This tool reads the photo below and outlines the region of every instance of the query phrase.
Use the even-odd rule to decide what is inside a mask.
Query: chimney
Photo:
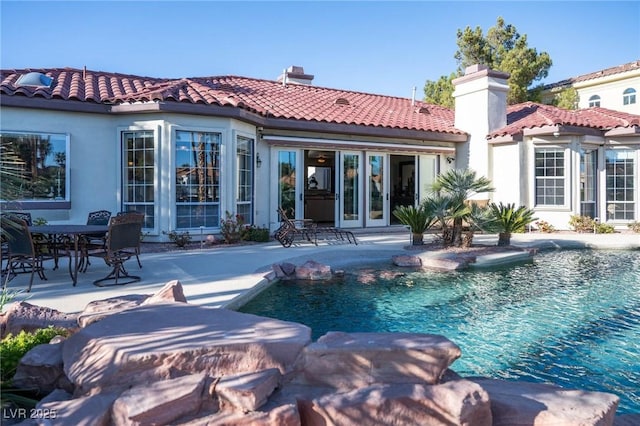
[[[277,81],[282,83],[285,85],[290,83],[293,84],[297,84],[310,85],[314,77],[313,75],[305,74],[303,67],[297,66],[290,66],[288,69],[284,70],[282,74],[277,78]]]
[[[492,178],[489,174],[489,151],[486,137],[489,133],[507,125],[507,95],[509,88],[507,81],[509,77],[508,73],[492,70],[484,65],[474,65],[466,68],[465,75],[453,80],[455,108],[455,127],[470,134],[468,142],[457,148],[456,163],[456,168],[468,168],[476,171],[477,175]]]

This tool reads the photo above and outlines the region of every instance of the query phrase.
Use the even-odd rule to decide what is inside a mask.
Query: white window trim
[[[529,173],[529,186],[531,189],[529,196],[529,202],[535,211],[556,212],[567,212],[571,210],[573,195],[571,188],[571,183],[573,180],[573,164],[569,145],[536,143],[532,144],[530,152],[531,163]],[[564,153],[564,203],[561,205],[551,205],[537,204],[536,189],[536,178],[535,155],[537,149],[562,149]]]
[[[170,204],[169,212],[169,226],[170,230],[177,230],[176,220],[177,218],[176,183],[175,175],[176,165],[176,151],[177,131],[212,133],[220,133],[220,200],[219,204],[220,212],[220,219],[224,219],[225,211],[228,210],[229,201],[227,199],[229,193],[233,194],[235,191],[229,191],[229,177],[227,171],[227,164],[229,164],[228,152],[235,152],[227,147],[233,142],[229,138],[230,132],[227,128],[184,125],[172,125],[170,130],[171,140],[169,152],[170,164],[170,176],[168,184],[168,188],[170,195],[168,199]],[[180,228],[181,232],[188,231],[219,232],[220,228],[220,222],[214,227],[194,228]]]
[[[160,188],[161,184],[159,179],[161,166],[160,165],[160,150],[161,142],[160,137],[161,133],[160,128],[162,126],[155,124],[143,125],[121,126],[117,127],[116,137],[117,141],[116,145],[118,152],[117,157],[119,160],[116,164],[116,170],[115,172],[117,184],[116,198],[118,206],[124,207],[123,178],[122,174],[125,160],[124,153],[124,149],[122,137],[123,132],[148,131],[153,132],[154,142],[154,209],[154,221],[153,228],[143,228],[144,231],[152,235],[158,235],[160,203]]]
[[[253,155],[252,162],[252,193],[251,198],[252,222],[255,222],[256,214],[256,180],[257,166],[255,162],[257,153],[257,144],[256,135],[251,133],[236,130],[232,130],[232,147],[231,151],[233,154],[233,165],[233,172],[231,177],[231,181],[233,190],[233,211],[235,212],[238,202],[238,189],[237,174],[235,169],[236,165],[235,159],[237,151],[237,142],[240,137],[250,140],[253,144],[252,151]]]
[[[627,224],[640,220],[640,184],[637,184],[634,190],[634,218],[630,220],[626,219],[621,219],[607,220],[607,210],[608,202],[606,193],[607,189],[606,184],[606,151],[611,150],[629,150],[634,151],[633,159],[634,163],[634,170],[636,177],[640,176],[640,170],[637,169],[640,167],[640,150],[638,145],[617,145],[607,144],[602,153],[603,157],[602,166],[602,190],[601,217],[604,218],[607,223],[618,224]]]

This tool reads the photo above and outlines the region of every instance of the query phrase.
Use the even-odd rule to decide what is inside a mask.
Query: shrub
[[[37,330],[34,333],[22,331],[16,335],[8,334],[0,343],[0,375],[3,385],[12,379],[21,358],[30,350],[38,345],[48,343],[54,337],[58,335],[66,336],[69,334],[67,330],[50,326],[50,327]]]
[[[585,216],[576,215],[572,215],[569,221],[569,225],[574,228],[575,231],[580,233],[585,232],[594,232],[594,228],[596,223],[591,217]]]
[[[268,242],[270,238],[270,233],[268,228],[256,227],[255,225],[251,225],[244,228],[241,232],[241,240],[260,242]]]
[[[614,233],[615,229],[613,225],[602,223],[600,223],[596,225],[596,232],[600,234],[605,234]]]
[[[191,243],[192,238],[188,231],[180,232],[173,230],[167,233],[163,230],[163,234],[168,235],[170,241],[174,243],[177,247],[184,248],[190,241]]]
[[[633,222],[628,224],[628,228],[632,230],[632,231],[636,233],[640,233],[640,222],[635,221]]]
[[[221,232],[224,239],[227,244],[238,242],[242,239],[242,234],[244,227],[244,218],[239,214],[233,214],[226,210],[225,215],[225,219],[221,219]]]
[[[535,224],[540,232],[547,233],[552,233],[556,231],[555,227],[549,223],[545,221],[536,221]]]

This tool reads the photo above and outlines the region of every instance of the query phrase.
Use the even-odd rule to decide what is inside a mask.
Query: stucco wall
[[[636,77],[624,80],[616,80],[595,85],[583,83],[575,86],[579,95],[579,108],[589,108],[589,98],[594,95],[600,96],[600,107],[636,114],[640,114],[640,74]],[[629,88],[636,89],[636,104],[623,105],[623,91]]]

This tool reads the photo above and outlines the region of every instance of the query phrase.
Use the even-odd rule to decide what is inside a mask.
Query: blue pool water
[[[640,251],[610,251],[569,250],[542,252],[536,255],[534,262],[493,270],[446,273],[406,272],[400,276],[390,276],[391,264],[349,271],[345,277],[328,282],[283,282],[275,284],[239,310],[244,312],[302,323],[312,328],[314,340],[329,331],[362,332],[418,332],[444,335],[461,347],[463,356],[452,365],[452,369],[464,376],[479,375],[506,379],[553,383],[565,387],[616,393],[621,399],[618,413],[640,413]]]

